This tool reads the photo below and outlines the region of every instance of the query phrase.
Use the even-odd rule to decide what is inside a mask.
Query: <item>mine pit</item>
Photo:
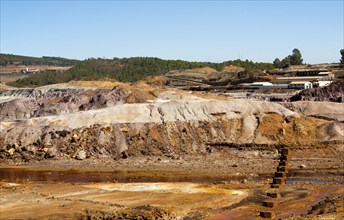
[[[0,93],[1,120],[0,125],[0,219],[134,219],[139,216],[149,219],[260,219],[279,218],[288,220],[313,219],[319,212],[322,218],[344,219],[342,201],[344,197],[343,185],[344,179],[343,123],[342,116],[343,103],[329,103],[319,101],[271,102],[266,100],[225,95],[154,87],[144,83],[134,84],[115,83],[115,87],[104,89],[77,88],[78,83],[74,82],[72,88],[54,88],[59,86],[68,87],[68,83],[47,88],[12,90]],[[82,82],[83,86],[96,82]]]

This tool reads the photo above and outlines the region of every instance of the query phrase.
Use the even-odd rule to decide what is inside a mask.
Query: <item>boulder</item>
[[[298,167],[301,169],[303,169],[307,167],[306,165],[302,164]]]
[[[86,158],[86,152],[82,150],[81,151],[80,150],[76,156],[76,159],[81,160],[87,159]]]

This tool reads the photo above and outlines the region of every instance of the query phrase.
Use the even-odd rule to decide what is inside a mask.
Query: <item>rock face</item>
[[[312,101],[323,101],[340,102],[344,102],[344,82],[334,82],[330,85],[326,87],[316,88],[304,90],[292,97],[291,96],[291,101],[307,100]]]
[[[0,92],[0,121],[8,121],[25,119],[50,115],[65,114],[80,111],[84,111],[92,109],[97,109],[115,105],[119,103],[123,103],[129,94],[128,92],[122,91],[118,88],[112,89],[100,89],[96,90],[74,89],[29,89],[11,90]]]
[[[101,92],[91,96],[83,103],[84,109],[76,108],[78,112],[68,111],[68,114],[63,114],[40,117],[34,117],[17,121],[1,121],[0,126],[0,158],[7,159],[72,158],[85,159],[86,155],[93,158],[102,157],[125,158],[129,156],[150,155],[160,155],[164,156],[207,153],[213,146],[224,146],[236,148],[275,150],[275,146],[286,145],[292,148],[300,148],[314,146],[321,148],[330,144],[332,148],[339,149],[343,141],[343,134],[342,123],[338,121],[329,121],[299,114],[277,103],[239,99],[231,100],[219,100],[203,98],[184,93],[172,92],[164,92],[159,94],[156,99],[144,103],[120,104],[120,97],[126,97],[119,91],[114,90],[105,94],[112,98],[114,104],[117,100],[117,105],[106,106],[110,98],[103,98],[95,99]],[[104,103],[100,109],[92,109],[96,103]],[[88,93],[94,94],[94,90]],[[339,108],[344,107],[341,103]]]

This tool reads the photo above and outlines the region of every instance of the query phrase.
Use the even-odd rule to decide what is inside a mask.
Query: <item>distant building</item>
[[[323,87],[328,86],[334,81],[328,80],[329,81],[323,80],[321,81],[319,81],[315,83],[315,87]]]
[[[293,82],[296,85],[294,82],[298,82],[296,81],[303,82],[310,82],[314,85],[311,87],[321,87],[326,86],[332,83],[334,78],[334,74],[330,72],[321,71],[317,71],[313,72],[310,71],[303,73],[308,75],[299,74],[298,76],[278,77],[274,80],[271,82],[279,84],[284,83],[286,83],[289,84]]]
[[[316,76],[305,76],[289,77],[277,77],[276,80],[272,81],[275,83],[285,83],[289,84],[289,83],[298,81],[303,82],[307,81],[314,82],[318,81],[324,78],[323,77],[318,75]]]
[[[289,87],[288,86],[290,85],[286,84],[274,84],[269,88],[274,89],[288,89]]]
[[[334,74],[330,72],[321,72],[320,71],[319,76],[322,76],[322,79],[320,80],[329,81],[333,81],[334,77]]]
[[[25,74],[29,74],[27,75],[32,74],[33,74],[41,71],[39,70],[41,69],[30,69],[32,70],[28,69],[28,68],[27,66],[25,70],[21,70],[20,73]]]
[[[295,73],[296,76],[315,76],[319,75],[320,72],[328,71],[325,69],[301,69],[299,70],[294,70],[291,72]]]
[[[288,84],[273,84],[269,82],[253,82],[255,83],[251,83],[249,87],[252,89],[288,89]]]
[[[311,82],[307,81],[294,81],[290,83],[289,82],[288,88],[293,89],[308,89],[313,88],[313,84]]]
[[[265,88],[271,86],[273,86],[273,84],[269,82],[255,82],[251,84],[251,88],[254,89],[258,89]]]

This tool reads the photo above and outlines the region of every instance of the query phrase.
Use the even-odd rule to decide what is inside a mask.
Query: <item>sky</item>
[[[344,48],[344,0],[306,1],[209,1],[89,1],[68,1],[64,0],[56,1],[49,1],[39,0],[33,1],[1,0],[1,53],[6,53],[31,56],[57,56],[75,59],[85,59],[93,57],[118,58],[139,56],[158,57],[164,59],[178,59],[192,61],[198,61],[221,62],[234,59],[251,60],[255,62],[272,62],[276,58],[282,59],[291,54],[294,48],[298,48],[301,52],[304,62],[309,64],[340,62],[340,49]]]

